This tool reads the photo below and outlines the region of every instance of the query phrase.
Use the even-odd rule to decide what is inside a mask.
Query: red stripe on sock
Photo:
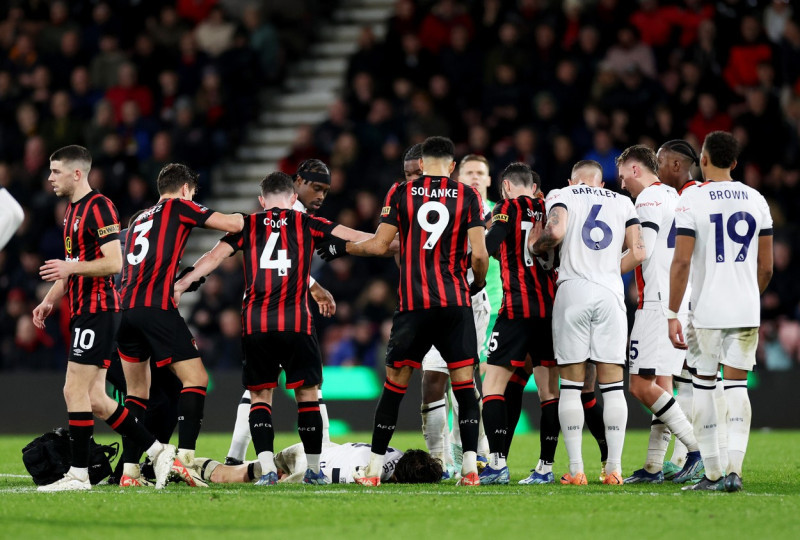
[[[147,405],[146,405],[140,401],[130,397],[126,398],[126,404],[129,402],[135,403],[135,404],[144,409],[147,409]]]
[[[204,396],[206,395],[206,390],[201,388],[191,387],[187,387],[189,388],[183,388],[180,393],[186,393],[191,392],[200,394]]]
[[[272,412],[271,408],[267,405],[263,403],[259,403],[251,406],[250,409],[251,412],[258,409],[262,409],[266,410],[270,413],[273,413]]]
[[[408,387],[408,385],[402,385],[397,383],[393,381],[387,377],[386,380],[386,382],[390,384],[399,389],[407,389]]]
[[[311,406],[313,407],[308,407],[298,408],[298,413],[311,412],[320,411],[320,407],[318,406]]]
[[[69,425],[71,426],[82,427],[86,427],[93,426],[94,424],[94,420],[92,419],[90,420],[69,420]]]
[[[528,379],[522,377],[516,374],[512,374],[509,380],[509,382],[517,384],[524,387],[527,385]]]
[[[488,395],[483,398],[483,403],[496,400],[505,401],[505,399],[503,395]]]
[[[596,398],[593,398],[592,400],[582,405],[584,409],[589,409],[595,406],[597,402]]]
[[[124,408],[123,407],[123,411],[120,416],[110,427],[114,430],[124,421],[127,416],[129,412],[128,409]]]
[[[387,380],[386,384],[385,382],[384,388],[399,394],[405,394],[406,390],[405,389],[394,386]]]
[[[549,400],[548,400],[541,403],[541,407],[543,408],[546,406],[558,403],[559,399],[557,398]]]

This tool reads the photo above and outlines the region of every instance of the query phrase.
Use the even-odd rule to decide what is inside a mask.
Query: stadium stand
[[[679,0],[563,0],[384,1],[342,0],[341,6],[358,5],[365,18],[339,17],[333,2],[294,1],[284,13],[254,10],[234,1],[184,2],[155,11],[145,3],[36,2],[0,11],[0,182],[24,204],[29,219],[0,258],[0,370],[57,368],[64,364],[62,329],[35,332],[29,314],[41,290],[38,267],[43,259],[62,256],[58,222],[64,208],[43,185],[49,152],[64,142],[84,142],[96,156],[92,180],[115,201],[124,217],[152,200],[155,174],[165,161],[184,161],[204,174],[203,198],[224,202],[224,210],[250,210],[248,185],[276,167],[292,174],[299,160],[313,155],[331,166],[332,189],[319,214],[355,228],[373,231],[384,193],[401,175],[403,149],[431,134],[451,136],[460,156],[472,152],[488,157],[493,175],[513,160],[526,161],[542,176],[544,191],[563,185],[575,160],[593,158],[605,165],[607,186],[617,190],[613,160],[625,146],[641,142],[656,148],[668,139],[685,138],[698,150],[705,134],[718,128],[732,131],[744,147],[734,176],[763,192],[775,219],[775,275],[762,300],[760,366],[773,370],[797,370],[800,363],[800,287],[797,282],[800,233],[800,9],[785,1],[766,2]],[[316,319],[326,363],[340,365],[369,365],[380,361],[395,300],[396,269],[391,261],[345,258],[318,268],[315,276],[335,295],[340,309],[332,320]],[[190,316],[209,367],[233,368],[239,365],[237,312],[242,278],[233,258],[202,287]],[[259,121],[246,131],[239,128],[259,110]],[[387,5],[395,6],[387,21],[375,21]],[[308,50],[304,34],[318,37]]]

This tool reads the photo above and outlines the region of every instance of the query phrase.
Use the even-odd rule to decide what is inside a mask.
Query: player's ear
[[[264,199],[260,194],[258,197],[259,205],[260,205],[262,209],[266,209],[266,204]]]
[[[730,170],[732,171],[736,167],[738,163],[737,160],[733,160],[732,165],[731,163]]]
[[[296,192],[295,192],[291,194],[290,199],[290,205],[293,207],[298,198],[298,196]]]
[[[456,166],[456,162],[452,160],[449,166],[449,173],[451,176]]]

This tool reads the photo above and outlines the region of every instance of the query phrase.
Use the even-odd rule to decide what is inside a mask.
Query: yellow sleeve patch
[[[118,233],[120,232],[120,224],[113,224],[108,226],[101,228],[97,230],[97,234],[100,239],[111,234]]]
[[[506,214],[497,214],[492,217],[492,223],[499,221],[508,223],[507,222],[509,221],[509,216]]]
[[[388,216],[391,212],[391,207],[389,206],[385,206],[382,208],[381,215],[383,217],[384,217]]]

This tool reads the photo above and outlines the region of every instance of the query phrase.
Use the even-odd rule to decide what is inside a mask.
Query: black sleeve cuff
[[[645,227],[653,229],[657,234],[659,231],[659,226],[652,222],[646,221],[641,223],[642,227]]]
[[[632,218],[628,220],[625,225],[626,228],[631,227],[629,226],[640,224],[640,220],[637,218]]]
[[[551,206],[550,211],[558,207],[561,207],[567,210],[567,206],[563,203],[562,202],[559,202],[555,203]]]
[[[771,228],[767,228],[769,229],[763,229],[759,231],[759,236],[773,236],[773,229]]]
[[[677,228],[676,234],[682,236],[689,236],[694,238],[696,237],[696,233],[693,229],[685,228]]]

